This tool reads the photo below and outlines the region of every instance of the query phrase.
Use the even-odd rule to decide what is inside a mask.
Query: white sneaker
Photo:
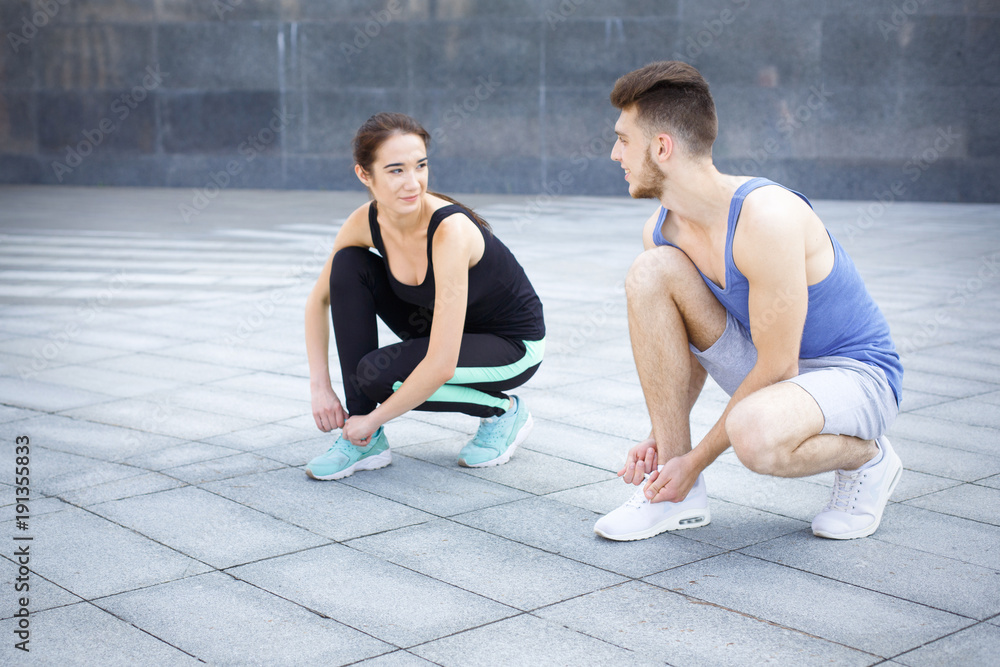
[[[876,443],[882,452],[882,459],[872,466],[851,471],[835,470],[835,482],[829,503],[812,521],[812,531],[816,536],[834,539],[852,539],[868,536],[875,532],[879,525],[886,505],[900,478],[902,470],[901,462],[886,437],[877,438]]]
[[[630,499],[623,505],[597,521],[594,527],[595,533],[608,539],[619,541],[630,541],[648,538],[665,531],[698,527],[706,525],[711,521],[705,482],[700,474],[695,485],[684,500],[678,503],[664,502],[651,503],[644,495],[644,489],[641,485]]]

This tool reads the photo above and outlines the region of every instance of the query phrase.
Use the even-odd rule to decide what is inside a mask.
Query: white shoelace
[[[645,496],[644,489],[641,485],[630,499],[622,507],[634,509],[638,509],[644,505],[649,503],[649,501]]]
[[[831,499],[824,510],[830,510],[847,511],[853,507],[853,498],[857,486],[863,474],[863,470],[858,470],[851,473],[847,473],[839,470],[835,472],[835,482],[833,490],[831,494]]]

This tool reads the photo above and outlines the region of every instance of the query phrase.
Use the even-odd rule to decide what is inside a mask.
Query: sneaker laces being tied
[[[638,509],[649,502],[645,495],[645,488],[641,485],[623,506],[623,508]]]
[[[835,482],[830,499],[824,511],[829,510],[848,511],[853,508],[853,501],[858,487],[861,483],[861,479],[865,476],[863,470],[857,470],[852,472],[837,470],[835,473]]]

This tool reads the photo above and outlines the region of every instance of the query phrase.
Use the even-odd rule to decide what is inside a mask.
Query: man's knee
[[[749,469],[759,474],[770,475],[778,475],[784,466],[779,440],[777,424],[768,416],[767,411],[755,408],[752,401],[745,399],[731,409],[725,423],[726,432],[734,452],[742,463]]]
[[[669,286],[672,280],[695,269],[689,258],[680,250],[671,246],[663,246],[644,251],[633,262],[626,276],[625,285],[627,298],[632,299],[648,294],[655,294],[659,299],[663,297],[665,286]]]

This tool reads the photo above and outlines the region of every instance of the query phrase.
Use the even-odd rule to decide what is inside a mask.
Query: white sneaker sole
[[[895,472],[886,492],[879,499],[880,506],[874,522],[867,527],[847,533],[835,534],[820,530],[813,530],[813,534],[818,537],[843,540],[854,539],[868,536],[874,533],[879,527],[886,506],[901,477],[902,469],[901,461],[897,455],[893,452]]]
[[[313,479],[323,481],[338,480],[349,476],[357,471],[376,470],[388,466],[392,461],[391,450],[387,449],[385,451],[377,455],[360,460],[351,466],[331,475],[320,476],[315,474],[307,468],[306,471],[307,476]]]
[[[529,434],[533,427],[533,420],[530,412],[525,422],[522,426],[515,439],[503,454],[495,459],[477,464],[469,464],[465,463],[464,459],[459,459],[458,464],[463,467],[474,468],[480,468],[501,465],[507,463],[519,445],[522,444]]]
[[[601,531],[595,525],[594,532],[604,538],[616,541],[632,541],[646,539],[667,531],[673,531],[704,526],[709,524],[711,520],[710,511],[707,507],[702,509],[696,508],[682,511],[665,519],[659,523],[645,530],[631,533],[612,535]]]

